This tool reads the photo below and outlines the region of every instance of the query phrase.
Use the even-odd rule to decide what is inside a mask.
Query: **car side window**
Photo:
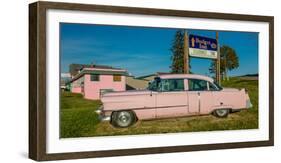
[[[161,89],[159,90],[167,92],[168,91],[184,91],[184,80],[182,79],[162,79],[161,82],[160,87]]]
[[[212,91],[218,91],[219,89],[213,84],[209,82],[209,90]]]
[[[203,80],[195,79],[188,79],[189,92],[190,91],[207,91],[208,89],[207,81]]]
[[[148,90],[155,91],[157,91],[158,87],[157,89],[157,82],[155,80],[153,81],[150,83],[149,82]]]

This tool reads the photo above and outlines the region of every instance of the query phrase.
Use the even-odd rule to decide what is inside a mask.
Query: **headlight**
[[[95,111],[97,114],[101,114],[103,111],[103,106],[101,106]]]

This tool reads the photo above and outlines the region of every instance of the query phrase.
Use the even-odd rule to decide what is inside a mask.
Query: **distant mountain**
[[[238,76],[236,77],[258,77],[259,76],[257,72],[256,74],[249,74]]]
[[[257,73],[255,74],[247,74],[239,76],[234,76],[239,78],[241,79],[248,80],[258,80],[259,76]]]

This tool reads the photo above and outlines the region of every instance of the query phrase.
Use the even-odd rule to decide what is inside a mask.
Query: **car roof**
[[[180,79],[178,78],[183,79],[198,79],[205,80],[210,82],[214,82],[214,79],[210,77],[196,74],[164,74],[162,75],[158,75],[158,77],[160,77],[162,79],[176,79],[174,78]]]

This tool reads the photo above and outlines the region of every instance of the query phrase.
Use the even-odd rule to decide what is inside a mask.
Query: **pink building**
[[[93,67],[91,68],[85,68],[81,69],[79,73],[74,76],[71,82],[71,92],[76,93],[80,93],[84,95],[84,98],[89,99],[100,99],[100,95],[104,92],[111,91],[125,91],[126,89],[126,81],[127,71],[123,69],[111,68],[105,68]]]

